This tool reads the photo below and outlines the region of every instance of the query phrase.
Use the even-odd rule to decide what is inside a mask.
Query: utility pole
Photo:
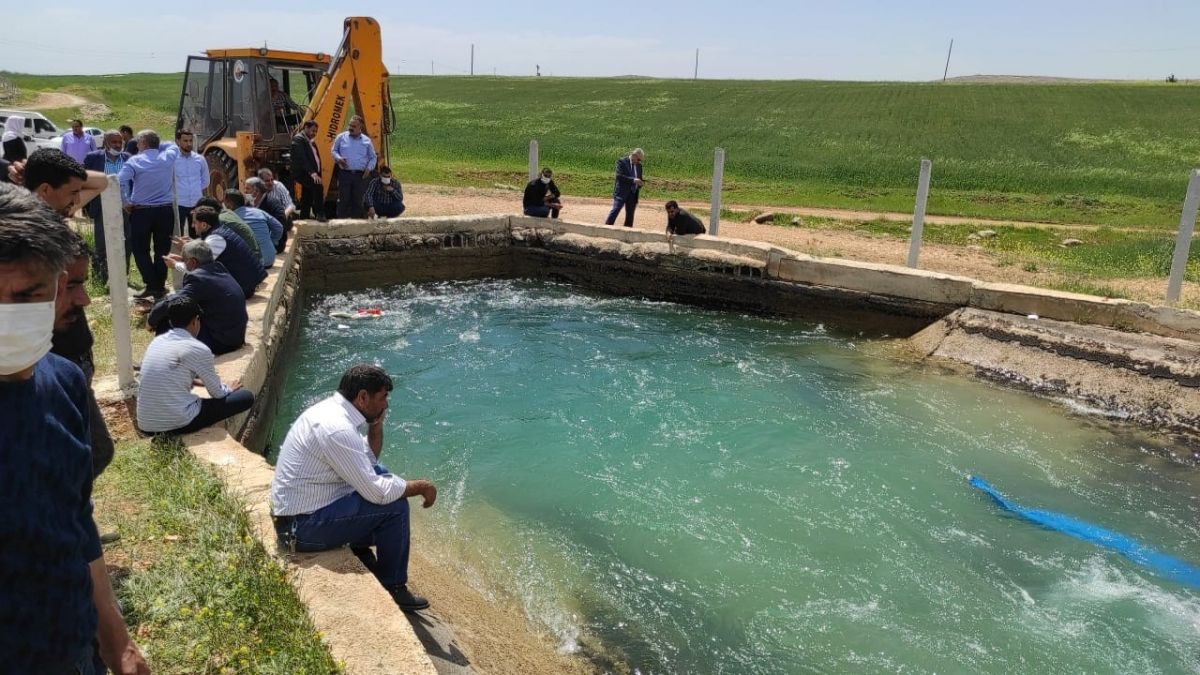
[[[474,74],[474,45],[472,42],[470,49],[470,75],[473,76]]]
[[[694,72],[693,79],[694,81],[698,79],[698,72],[699,48],[696,48],[695,53],[695,59]]]
[[[943,83],[946,81],[948,73],[948,69],[952,52],[954,40],[951,39],[948,51],[943,78]]]

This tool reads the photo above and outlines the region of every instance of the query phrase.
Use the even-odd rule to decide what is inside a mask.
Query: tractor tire
[[[219,149],[212,149],[207,152],[205,156],[208,166],[210,177],[208,192],[212,197],[223,201],[225,190],[237,190],[239,185],[238,166],[236,161],[223,150]]]

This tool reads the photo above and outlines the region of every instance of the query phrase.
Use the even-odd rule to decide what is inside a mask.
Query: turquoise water
[[[602,296],[568,286],[527,281],[483,281],[404,286],[319,297],[310,302],[273,431],[277,443],[300,409],[333,391],[343,368],[357,361],[378,361],[396,377],[383,462],[402,475],[431,477],[441,488],[436,508],[416,514],[417,544],[485,591],[500,589],[556,636],[562,649],[600,655],[618,668],[643,673],[974,672],[1200,673],[1200,593],[1164,580],[1118,556],[1005,515],[965,481],[976,473],[1025,506],[1061,511],[1131,535],[1193,563],[1200,563],[1196,472],[1164,458],[1170,445],[1069,414],[1065,408],[908,362],[893,355],[894,346],[798,321],[724,314],[666,303]],[[383,306],[387,316],[373,320],[330,319],[331,310]]]

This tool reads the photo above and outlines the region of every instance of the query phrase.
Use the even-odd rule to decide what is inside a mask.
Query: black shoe
[[[371,548],[367,547],[359,548],[351,547],[351,551],[362,563],[369,572],[374,572],[377,565],[377,557]]]
[[[413,612],[429,608],[429,603],[427,599],[413,594],[407,589],[406,585],[400,585],[387,589],[401,610],[407,612]]]
[[[144,299],[149,298],[153,295],[153,291],[150,287],[146,287],[141,291],[131,296],[136,299]]]

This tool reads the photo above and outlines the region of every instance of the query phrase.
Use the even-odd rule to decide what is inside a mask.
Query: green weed
[[[132,572],[118,576],[118,593],[130,626],[156,673],[303,673],[322,674],[340,672],[282,570],[252,536],[243,505],[226,494],[219,481],[177,443],[138,441],[119,442],[113,463],[97,482],[97,515],[104,529],[117,528],[122,538],[108,549],[109,562],[124,561]]]

